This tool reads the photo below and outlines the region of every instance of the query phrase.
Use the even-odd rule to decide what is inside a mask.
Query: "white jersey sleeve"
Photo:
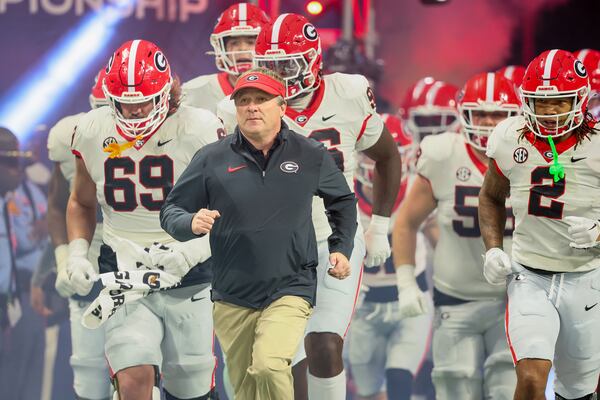
[[[227,78],[227,74],[211,74],[197,77],[187,82],[182,85],[183,97],[182,103],[189,106],[205,109],[210,111],[216,114],[217,105],[221,100],[230,94],[233,89]]]
[[[71,151],[71,141],[78,122],[84,113],[65,117],[60,120],[50,129],[47,142],[48,154],[50,160],[58,164],[63,175],[67,181],[71,184],[75,171],[75,159]]]
[[[216,113],[218,117],[222,122],[226,133],[231,134],[233,133],[237,124],[236,108],[233,100],[228,97],[226,97],[219,102],[217,106],[217,111]]]
[[[453,191],[452,180],[447,179],[442,173],[445,169],[445,165],[451,156],[453,146],[457,141],[462,142],[461,136],[455,133],[449,132],[443,134],[426,136],[422,141],[418,150],[416,167],[417,173],[429,181],[436,199],[444,197],[448,192]]]
[[[361,75],[339,74],[331,74],[332,79],[327,82],[333,85],[332,89],[338,93],[340,97],[350,102],[353,106],[351,112],[356,120],[360,120],[361,124],[356,143],[355,149],[358,151],[363,151],[371,147],[376,143],[380,136],[384,127],[383,120],[376,110],[376,106],[374,94],[366,78]]]

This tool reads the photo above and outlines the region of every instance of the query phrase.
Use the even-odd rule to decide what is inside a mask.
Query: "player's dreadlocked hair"
[[[600,133],[600,130],[593,128],[597,122],[587,110],[586,110],[584,114],[584,118],[582,123],[578,127],[573,130],[573,133],[576,137],[576,142],[575,148],[586,139],[590,140],[589,136],[594,135]],[[519,142],[528,134],[532,132],[526,124],[524,127],[520,129]],[[538,139],[538,135],[534,135],[536,140]]]
[[[173,78],[171,88],[169,94],[169,108],[167,116],[174,114],[178,109],[181,103],[182,97],[182,93],[181,82],[178,76],[174,75]]]

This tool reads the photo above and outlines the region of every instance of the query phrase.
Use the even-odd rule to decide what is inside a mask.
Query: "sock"
[[[329,378],[321,378],[315,377],[308,372],[308,392],[310,400],[346,400],[346,374],[344,369],[339,375]]]
[[[387,395],[389,400],[410,400],[412,392],[413,377],[410,371],[399,369],[388,369],[386,372],[386,377]]]

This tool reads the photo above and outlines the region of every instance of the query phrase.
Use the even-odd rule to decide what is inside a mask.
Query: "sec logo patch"
[[[528,158],[528,151],[524,147],[520,147],[514,150],[513,157],[514,161],[520,164],[520,163],[524,163]]]

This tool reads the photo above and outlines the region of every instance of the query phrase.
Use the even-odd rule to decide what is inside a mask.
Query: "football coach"
[[[333,233],[328,237],[331,267],[329,274],[341,280],[350,275],[349,260],[357,227],[356,199],[334,161],[323,145],[290,130],[282,120],[286,109],[284,82],[274,72],[258,68],[245,72],[238,80],[231,96],[235,103],[238,126],[232,134],[199,150],[169,194],[162,208],[160,217],[162,228],[177,240],[184,241],[209,233],[214,269],[212,288],[213,312],[215,332],[225,353],[236,400],[293,399],[292,359],[304,334],[306,324],[316,300],[316,267],[318,263],[316,242],[311,214],[313,195],[323,199]]]

